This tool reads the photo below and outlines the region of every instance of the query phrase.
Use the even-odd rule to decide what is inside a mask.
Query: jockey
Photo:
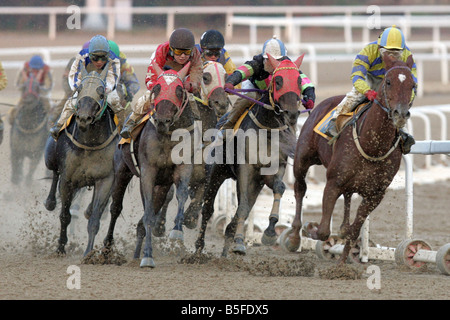
[[[406,62],[408,57],[412,55],[411,51],[405,44],[405,39],[403,33],[395,25],[386,29],[379,35],[378,40],[370,43],[358,53],[353,63],[351,78],[353,85],[352,89],[338,105],[328,128],[328,133],[333,136],[337,136],[336,127],[336,119],[338,115],[347,113],[352,111],[364,100],[375,101],[377,94],[377,90],[386,73],[383,55],[388,54],[395,57],[399,60]],[[413,137],[402,130],[400,130],[403,142],[403,153],[409,153],[411,147],[415,142]],[[417,75],[416,64],[414,63],[411,71],[413,75],[414,80],[417,86]],[[411,104],[415,96],[415,88],[411,93]]]
[[[46,64],[44,62],[41,56],[37,55],[33,55],[29,61],[25,62],[23,68],[19,71],[16,82],[16,87],[22,90],[25,82],[30,76],[34,76],[39,83],[40,87],[40,100],[43,106],[45,111],[48,112],[51,110],[50,94],[53,87],[53,79],[50,67]],[[9,120],[10,124],[13,124],[17,113],[22,107],[22,98],[17,105],[17,107],[11,107],[9,114]]]
[[[270,82],[271,77],[274,70],[268,61],[267,53],[280,61],[288,59],[286,47],[283,42],[277,39],[275,35],[272,39],[267,40],[264,44],[262,53],[253,57],[253,60],[246,62],[235,71],[226,79],[225,88],[233,90],[236,85],[248,79],[247,84],[243,83],[243,87],[251,87],[266,90]],[[222,128],[222,130],[233,128],[236,122],[246,109],[252,105],[251,101],[247,99],[239,97],[234,104],[232,109],[229,114],[226,122]],[[302,93],[306,108],[311,110],[314,106],[315,96],[315,90],[314,86],[306,75],[299,70],[302,81]],[[261,94],[254,92],[250,92],[246,95],[253,99],[259,99]]]
[[[191,63],[188,73],[190,79],[184,81],[185,88],[191,93],[199,93],[202,76],[202,62],[200,53],[195,46],[195,39],[193,33],[189,30],[184,28],[180,28],[173,31],[168,41],[159,45],[151,57],[147,75],[145,79],[147,90],[145,94],[141,97],[133,107],[133,111],[124,125],[124,127],[120,134],[125,138],[130,138],[132,131],[140,119],[150,110],[151,102],[151,92],[157,79],[157,73],[152,64],[157,64],[162,69],[171,68],[178,72],[189,62]]]
[[[224,67],[227,74],[230,75],[237,69],[229,54],[225,48],[224,50],[225,41],[223,35],[219,31],[215,30],[208,30],[202,34],[200,40],[200,44],[195,44],[201,55],[203,62],[212,61],[221,63]]]
[[[99,74],[103,70],[107,63],[110,61],[106,78],[106,91],[108,104],[114,113],[119,113],[122,109],[119,97],[117,93],[116,88],[120,74],[120,63],[119,59],[110,49],[108,42],[104,36],[100,35],[96,35],[90,40],[88,48],[80,51],[72,65],[68,77],[68,81],[72,90],[77,89],[81,82],[80,75],[83,65],[87,72],[97,71]],[[57,122],[50,130],[51,135],[56,139],[61,128],[74,112],[74,108],[76,104],[76,94],[67,100]]]

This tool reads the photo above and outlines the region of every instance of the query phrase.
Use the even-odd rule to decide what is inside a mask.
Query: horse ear
[[[305,53],[303,54],[299,57],[298,57],[296,61],[294,62],[298,69],[299,69],[303,61],[303,59],[305,55]]]
[[[164,72],[161,68],[156,62],[156,60],[153,60],[151,63],[156,72],[157,77],[158,76]]]
[[[107,74],[109,69],[109,62],[107,62],[102,71],[100,75],[100,78],[105,79],[106,79]]]
[[[191,63],[190,60],[178,73],[179,77],[182,79],[186,78],[185,77],[188,73]]]
[[[386,70],[389,70],[393,65],[396,60],[394,57],[389,54],[386,54],[386,53],[382,56],[382,60],[384,61],[386,68]]]
[[[81,79],[83,79],[86,75],[87,77],[88,73],[86,69],[84,64],[82,62],[81,66],[82,64],[81,75]]]
[[[412,69],[414,62],[413,56],[411,55],[409,55],[406,62],[407,66],[411,69]]]
[[[268,53],[267,52],[268,59],[273,68],[274,69],[275,69],[279,66],[280,62],[280,61],[277,60]]]

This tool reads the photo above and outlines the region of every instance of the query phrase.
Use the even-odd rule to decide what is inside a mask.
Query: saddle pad
[[[118,144],[124,144],[128,143],[128,145],[131,141],[131,139],[135,140],[137,136],[138,136],[145,124],[150,118],[150,114],[148,112],[139,122],[133,130],[131,134],[133,136],[130,138],[126,138],[128,139],[123,138],[122,137]]]
[[[325,132],[327,132],[330,120],[336,111],[337,105],[336,107],[326,114],[324,118],[314,127],[314,131],[320,135],[328,140],[332,138]],[[347,113],[339,115],[337,119],[336,120],[336,127],[338,132],[343,128],[345,124],[357,114],[361,108],[365,106],[368,103],[364,103],[362,104],[361,104],[352,112]]]
[[[315,132],[328,140],[329,140],[332,138],[326,134],[329,124],[330,120],[336,111],[336,107],[326,114],[324,118],[322,118],[317,125],[313,129]]]

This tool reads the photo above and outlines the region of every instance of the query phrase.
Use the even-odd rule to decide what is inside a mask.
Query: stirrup
[[[131,137],[131,133],[134,128],[136,124],[135,121],[129,119],[125,124],[123,128],[120,133],[120,137],[121,136],[126,139],[132,138]]]

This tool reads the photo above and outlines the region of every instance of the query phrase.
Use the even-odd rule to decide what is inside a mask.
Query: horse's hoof
[[[261,241],[262,244],[267,246],[271,246],[275,245],[277,239],[277,235],[267,235],[265,231],[262,236]]]
[[[165,234],[165,227],[163,226],[159,227],[156,227],[152,228],[152,235],[156,237],[163,237]]]
[[[192,217],[192,218],[185,219],[183,224],[189,229],[194,229],[196,228],[198,223],[198,219]]]
[[[245,255],[246,255],[246,249],[245,245],[237,243],[237,245],[236,243],[233,249],[233,252],[238,254]]]
[[[51,199],[47,199],[44,204],[45,208],[49,211],[53,211],[56,207],[56,201],[55,199],[49,200]]]
[[[150,267],[148,268],[153,268],[155,267],[155,263],[153,258],[149,257],[147,258],[142,258],[140,265],[141,268]]]
[[[290,227],[291,228],[287,228],[280,234],[279,238],[280,246],[285,250],[288,252],[296,252],[300,247],[301,242],[301,238],[299,237],[296,239],[291,237],[293,233],[293,229]]]
[[[183,231],[177,230],[172,230],[169,235],[169,239],[174,240],[180,240],[178,241],[184,242],[184,236]]]

